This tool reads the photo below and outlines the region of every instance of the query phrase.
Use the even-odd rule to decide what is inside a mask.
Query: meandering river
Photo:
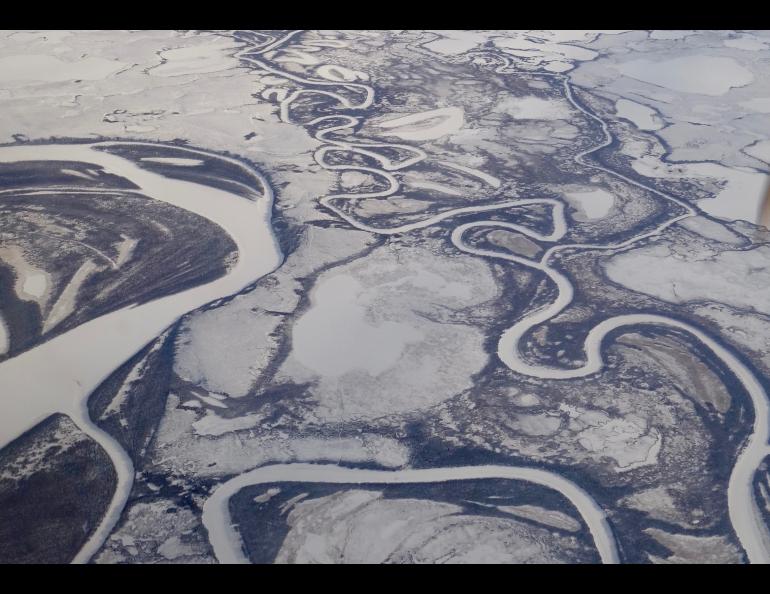
[[[557,287],[557,297],[553,302],[533,309],[502,334],[498,344],[498,358],[513,371],[528,376],[552,380],[568,380],[601,372],[604,363],[600,349],[607,334],[618,328],[643,324],[686,331],[704,344],[743,385],[751,399],[755,415],[752,435],[739,454],[728,484],[728,505],[732,526],[751,563],[770,563],[770,535],[753,493],[753,479],[757,469],[770,452],[770,410],[767,393],[754,372],[720,341],[692,325],[662,315],[632,314],[612,317],[600,323],[589,332],[583,346],[587,361],[580,368],[560,368],[527,361],[522,352],[522,339],[529,330],[552,319],[570,305],[574,296],[574,287],[567,277],[551,265],[552,256],[563,249],[596,250],[620,249],[661,233],[677,222],[700,213],[697,208],[682,200],[587,158],[591,154],[610,145],[613,139],[608,122],[577,100],[568,76],[560,74],[546,74],[561,84],[566,98],[572,107],[600,126],[603,136],[601,141],[577,153],[572,159],[581,166],[602,171],[681,207],[685,212],[672,217],[656,227],[615,244],[556,244],[537,261],[511,254],[475,248],[463,242],[466,231],[480,227],[513,229],[539,241],[554,242],[563,238],[567,228],[563,205],[552,205],[553,232],[546,237],[527,227],[513,223],[485,220],[460,225],[453,230],[451,240],[459,250],[483,257],[503,259],[543,272]],[[536,203],[551,203],[551,200],[531,198],[475,207],[458,208],[411,223],[385,228],[376,228],[364,223],[335,205],[338,200],[386,197],[400,191],[400,182],[392,172],[405,168],[426,158],[426,154],[417,147],[367,141],[335,140],[327,137],[332,132],[354,133],[362,118],[343,113],[318,117],[304,125],[317,127],[326,121],[330,125],[315,131],[315,138],[325,143],[316,153],[316,161],[327,170],[347,170],[375,174],[388,180],[388,186],[385,190],[352,194],[346,193],[323,196],[318,201],[358,230],[387,235],[420,229],[461,214],[490,211]],[[298,97],[313,93],[336,99],[345,111],[367,109],[374,101],[374,89],[360,81],[354,83],[304,78],[266,63],[259,55],[242,50],[241,57],[263,71],[295,81],[308,87],[283,95],[279,99],[281,119],[291,124],[291,106]],[[324,156],[336,147],[373,158],[379,162],[381,168],[327,163]],[[398,164],[369,149],[378,146],[410,150],[415,156]],[[330,89],[335,85],[362,93],[363,97],[357,104]],[[492,53],[494,59],[503,61],[495,72],[506,75],[512,66],[510,58]],[[288,41],[298,33],[290,32],[283,41]],[[489,51],[477,52],[489,56]],[[271,49],[281,46],[276,42]]]
[[[237,292],[277,267],[282,259],[269,222],[273,196],[267,182],[257,173],[265,193],[254,202],[223,190],[170,178],[141,169],[131,161],[96,149],[96,144],[0,146],[0,163],[31,160],[76,161],[100,166],[135,183],[143,194],[204,216],[227,232],[237,244],[239,258],[229,273],[215,281],[138,306],[128,307],[97,318],[0,364],[0,448],[53,413],[64,413],[105,449],[117,471],[118,485],[107,514],[74,561],[87,562],[107,538],[119,517],[134,481],[131,459],[115,440],[92,423],[87,408],[88,397],[105,378],[187,312]],[[500,336],[498,358],[515,373],[546,379],[565,380],[601,372],[604,364],[601,351],[606,334],[620,327],[645,324],[684,330],[702,342],[741,382],[752,399],[755,416],[753,434],[739,455],[727,486],[730,518],[737,537],[751,562],[770,562],[770,536],[753,495],[752,478],[767,453],[770,412],[764,386],[746,364],[720,341],[693,326],[662,315],[632,314],[608,318],[590,330],[583,345],[587,362],[579,368],[562,368],[528,362],[521,349],[522,337],[535,326],[548,322],[572,302],[574,289],[569,279],[549,263],[553,254],[562,249],[616,249],[658,234],[679,220],[697,213],[693,206],[585,158],[613,141],[607,123],[576,100],[567,76],[552,75],[563,83],[566,98],[581,112],[601,125],[605,139],[574,157],[580,165],[601,170],[683,207],[686,213],[616,245],[555,245],[538,261],[467,245],[463,238],[470,229],[481,227],[513,229],[542,242],[558,242],[567,231],[563,202],[546,199],[509,200],[491,205],[458,208],[422,220],[388,228],[370,227],[334,205],[339,199],[388,196],[398,191],[401,183],[393,173],[426,158],[424,151],[409,145],[329,139],[331,131],[353,130],[361,119],[346,114],[322,116],[309,124],[336,123],[315,133],[322,146],[315,156],[320,165],[331,170],[355,170],[372,173],[389,180],[389,188],[369,194],[338,194],[321,197],[319,202],[359,230],[381,234],[403,233],[429,226],[458,215],[540,203],[550,205],[555,226],[550,234],[540,234],[524,225],[487,220],[459,225],[450,239],[459,250],[487,258],[500,258],[541,271],[557,286],[557,299],[528,313]],[[203,520],[216,555],[221,562],[246,562],[241,540],[231,522],[228,505],[230,497],[245,486],[281,481],[325,483],[411,483],[500,478],[524,480],[558,490],[576,506],[589,528],[603,563],[619,562],[616,543],[604,511],[586,491],[553,471],[514,466],[480,466],[384,471],[346,468],[337,465],[297,463],[262,466],[233,478],[217,487],[204,506]],[[282,120],[291,122],[291,105],[298,96],[316,93],[337,99],[344,110],[366,109],[373,103],[374,89],[365,83],[307,79],[267,64],[259,56],[291,40],[298,32],[293,32],[260,50],[240,52],[242,59],[267,72],[308,86],[279,99]],[[324,157],[335,146],[377,159],[380,169],[329,164]],[[379,146],[411,151],[413,157],[396,163],[371,149]],[[340,85],[363,94],[358,104],[328,89]]]
[[[82,431],[100,444],[110,458],[117,473],[117,488],[105,517],[76,557],[75,562],[87,562],[108,536],[119,517],[132,486],[134,470],[130,458],[120,445],[90,419],[87,404],[90,394],[116,369],[160,334],[183,315],[205,304],[238,292],[279,265],[282,257],[271,228],[272,190],[260,172],[249,170],[261,183],[262,198],[253,201],[221,189],[168,177],[142,169],[130,160],[97,149],[112,143],[95,144],[25,145],[0,147],[0,162],[35,161],[74,161],[100,166],[108,173],[124,177],[138,186],[141,193],[151,198],[177,206],[206,218],[226,231],[237,245],[239,259],[226,275],[208,283],[140,305],[130,306],[96,318],[0,364],[0,448],[52,414],[62,413],[70,417]]]
[[[430,483],[463,480],[496,479],[517,479],[548,487],[560,492],[577,508],[592,534],[598,552],[603,563],[618,563],[618,554],[614,537],[604,512],[589,494],[572,482],[551,471],[526,467],[484,465],[440,468],[410,469],[392,471],[348,468],[330,464],[317,464],[296,463],[263,466],[242,474],[220,486],[204,504],[203,521],[216,556],[221,563],[248,563],[240,536],[232,524],[229,509],[229,499],[244,487],[267,483],[284,482],[347,484],[391,484]]]

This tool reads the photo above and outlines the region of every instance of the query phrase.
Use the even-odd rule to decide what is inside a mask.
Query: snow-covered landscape
[[[449,30],[91,31],[0,31],[0,563],[770,563],[770,147],[770,31],[567,31]]]

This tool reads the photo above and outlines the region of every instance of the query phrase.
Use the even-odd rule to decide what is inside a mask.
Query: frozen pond
[[[626,99],[621,99],[616,102],[616,108],[617,116],[631,121],[639,130],[650,131],[658,130],[663,126],[654,110],[648,107]]]
[[[402,354],[406,345],[421,338],[422,334],[406,324],[389,321],[372,324],[365,319],[366,309],[358,303],[357,297],[364,289],[353,277],[341,274],[325,280],[319,284],[311,294],[313,306],[296,324],[293,336],[294,354],[300,363],[323,376],[339,376],[356,369],[366,370],[370,375],[376,375],[393,366]]]
[[[744,152],[770,165],[770,140],[761,140],[743,150]]]
[[[448,107],[399,117],[379,123],[379,128],[389,131],[383,134],[411,141],[433,140],[459,131],[464,123],[464,116],[462,108]]]
[[[570,204],[579,210],[580,215],[575,215],[575,219],[579,221],[601,219],[608,215],[611,211],[615,201],[614,197],[608,191],[601,189],[566,192],[565,197]]]
[[[677,91],[715,96],[724,95],[732,88],[744,86],[752,82],[754,78],[752,73],[732,58],[703,55],[689,55],[659,61],[644,59],[633,60],[619,64],[617,68],[626,76],[645,82]]]
[[[571,111],[566,105],[560,102],[541,98],[534,96],[525,96],[523,97],[512,97],[508,98],[499,104],[498,109],[503,112],[518,120],[553,120],[566,119],[570,117]]]

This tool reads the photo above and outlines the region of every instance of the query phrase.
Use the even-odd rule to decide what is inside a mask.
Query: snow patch
[[[96,80],[103,79],[129,66],[122,62],[95,57],[89,57],[76,61],[66,61],[50,55],[14,55],[0,58],[0,83],[37,81],[44,82],[58,82],[78,80]]]

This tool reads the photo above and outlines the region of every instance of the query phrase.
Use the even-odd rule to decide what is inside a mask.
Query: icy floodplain
[[[723,183],[721,188],[711,197],[698,200],[698,207],[709,215],[730,221],[743,220],[749,222],[756,222],[766,194],[767,174],[745,167],[728,167],[719,163],[677,163],[674,167],[649,158],[642,157],[634,160],[632,164],[633,169],[643,176],[657,178],[681,179],[683,175],[688,177],[719,180]]]
[[[481,221],[458,226],[452,234],[452,241],[460,250],[483,256],[505,259],[544,272],[557,287],[557,296],[554,301],[526,316],[503,333],[498,344],[498,356],[511,370],[528,376],[552,380],[567,380],[585,377],[601,372],[604,366],[602,347],[607,336],[620,328],[647,325],[683,330],[696,338],[705,346],[731,371],[744,387],[751,399],[755,415],[752,435],[740,453],[730,476],[728,487],[728,504],[731,523],[751,563],[770,563],[770,534],[753,493],[753,481],[756,470],[770,453],[770,406],[764,387],[749,367],[727,348],[696,327],[662,315],[646,314],[631,314],[608,318],[591,329],[585,340],[583,348],[586,360],[583,366],[576,368],[555,367],[530,362],[521,348],[526,334],[535,327],[552,319],[567,308],[573,300],[574,287],[568,278],[548,265],[549,258],[560,246],[551,250],[538,262],[516,256],[474,248],[463,241],[464,234],[475,226],[495,227],[501,224],[494,221]],[[597,249],[610,249],[614,246],[593,246]]]
[[[751,399],[755,415],[752,435],[739,454],[730,476],[728,487],[728,504],[731,523],[750,563],[770,563],[770,533],[754,496],[753,482],[756,471],[770,453],[770,404],[764,387],[750,368],[728,348],[696,327],[662,315],[632,314],[608,318],[590,330],[584,342],[585,364],[578,368],[560,368],[530,362],[521,349],[524,337],[530,330],[554,318],[568,307],[574,296],[574,287],[569,279],[550,265],[550,259],[556,253],[566,248],[611,250],[631,245],[645,238],[654,236],[676,223],[695,216],[696,212],[692,207],[671,196],[642,184],[603,166],[585,160],[586,156],[610,144],[613,140],[607,122],[575,101],[569,81],[564,78],[564,87],[567,98],[575,108],[601,125],[605,138],[603,142],[576,155],[573,159],[579,164],[608,173],[686,208],[687,213],[670,219],[660,224],[657,228],[614,245],[556,245],[549,249],[538,262],[517,256],[475,248],[464,242],[463,237],[468,230],[478,226],[493,227],[500,224],[492,221],[480,221],[459,226],[452,232],[451,240],[458,249],[481,256],[504,259],[545,273],[558,289],[555,300],[525,316],[502,334],[498,343],[498,358],[514,372],[543,379],[565,380],[585,377],[601,372],[604,366],[602,347],[607,335],[620,328],[641,325],[649,325],[684,330],[701,342],[728,368],[741,383]],[[554,212],[554,228],[565,225],[563,213]],[[540,238],[551,242],[562,236],[555,234],[550,238]],[[532,231],[521,230],[525,235],[536,237]]]
[[[673,224],[698,214],[691,205],[629,177],[587,159],[588,155],[612,144],[613,138],[606,121],[576,100],[569,79],[556,74],[573,109],[600,125],[605,138],[602,142],[575,155],[573,160],[580,166],[602,171],[682,207],[686,213],[665,221],[652,230],[611,245],[555,245],[538,261],[475,248],[462,240],[464,233],[475,227],[514,226],[494,221],[478,221],[455,227],[451,237],[453,244],[462,251],[484,257],[502,258],[545,273],[556,286],[556,298],[552,303],[537,308],[503,333],[498,343],[498,356],[513,372],[544,379],[573,379],[599,373],[604,365],[601,349],[605,337],[616,328],[645,324],[680,329],[688,332],[706,346],[741,382],[751,397],[755,414],[753,433],[748,443],[740,452],[729,481],[728,500],[731,522],[751,563],[770,563],[770,535],[753,494],[753,476],[769,451],[770,413],[766,392],[754,374],[740,359],[714,339],[694,327],[661,315],[627,315],[607,319],[589,331],[584,347],[587,357],[586,364],[579,368],[562,368],[530,363],[520,349],[523,338],[528,331],[560,314],[573,301],[574,289],[569,279],[550,265],[550,259],[557,251],[565,249],[619,249],[659,234]],[[687,56],[662,63],[639,60],[621,65],[624,74],[654,84],[693,93],[720,95],[753,81],[753,74],[729,58],[717,58],[709,56]],[[465,212],[501,209],[503,204],[457,209],[397,228],[373,228],[329,203],[333,199],[348,199],[391,195],[398,191],[400,184],[390,172],[406,165],[395,166],[387,159],[377,158],[383,169],[327,164],[322,155],[333,145],[344,146],[349,150],[367,155],[366,145],[325,139],[326,132],[350,129],[358,123],[358,117],[329,115],[318,118],[309,123],[316,124],[329,119],[345,119],[349,122],[316,132],[317,139],[330,143],[316,152],[316,162],[328,170],[355,170],[376,173],[388,179],[390,187],[384,191],[361,194],[339,194],[322,197],[320,202],[357,229],[385,235],[426,227]],[[353,107],[347,99],[333,92],[304,89],[279,99],[281,119],[290,123],[290,106],[300,93],[315,93],[335,97],[343,107]],[[548,237],[542,237],[533,230],[523,227],[516,230],[541,241],[557,241],[564,235],[565,221],[562,209],[553,208],[554,232]],[[432,120],[423,113],[403,117],[389,123],[394,127]],[[301,83],[308,82],[295,75],[279,71],[256,60],[250,60],[256,65]],[[367,107],[373,102],[374,89],[365,85],[355,85],[366,94],[359,108]],[[420,152],[413,161],[422,160],[426,155]],[[446,118],[438,126],[442,133]]]
[[[113,500],[101,524],[74,560],[81,563],[89,560],[105,539],[119,517],[129,493],[133,479],[133,466],[127,454],[111,436],[97,427],[89,417],[87,403],[89,395],[113,371],[186,313],[215,300],[236,293],[278,266],[282,257],[271,227],[272,192],[265,179],[252,169],[248,172],[260,180],[264,193],[260,199],[252,201],[226,191],[195,183],[169,178],[142,169],[128,160],[97,149],[111,143],[93,144],[33,145],[0,147],[0,162],[41,161],[77,161],[102,167],[106,172],[123,177],[137,185],[146,196],[187,210],[209,219],[228,233],[237,245],[238,261],[225,276],[200,286],[137,306],[130,306],[92,320],[0,364],[0,383],[4,388],[0,401],[0,448],[55,412],[66,414],[87,434],[103,447],[115,466],[119,480]]]

